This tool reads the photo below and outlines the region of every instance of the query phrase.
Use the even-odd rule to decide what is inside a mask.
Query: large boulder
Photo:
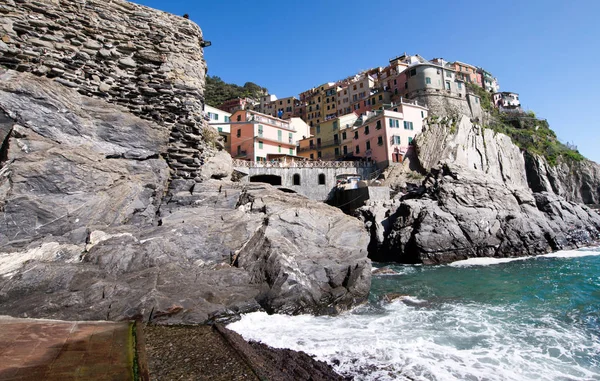
[[[432,172],[419,195],[406,195],[393,216],[393,224],[386,229],[385,238],[378,248],[380,256],[386,260],[408,263],[441,264],[474,257],[508,257],[545,254],[553,251],[580,247],[594,243],[600,238],[600,215],[585,206],[564,200],[551,193],[531,193],[528,189],[507,187],[501,182],[474,170],[446,165]],[[363,210],[363,217],[376,216]],[[371,220],[369,224],[374,225],[378,222]]]
[[[166,127],[132,116],[127,109],[84,96],[51,80],[9,71],[1,74],[0,92],[1,126],[8,132],[0,172],[0,314],[72,320],[122,319],[141,318],[147,321],[170,323],[198,323],[235,317],[239,313],[258,310],[286,313],[330,313],[342,310],[364,301],[369,294],[371,265],[367,255],[368,236],[360,222],[334,208],[260,184],[243,185],[225,180],[231,159],[222,154],[209,164],[211,176],[200,183],[193,180],[173,180],[162,154],[167,148],[170,133]]]

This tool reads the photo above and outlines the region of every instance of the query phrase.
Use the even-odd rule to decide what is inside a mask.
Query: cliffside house
[[[432,94],[448,95],[458,97],[466,97],[466,90],[465,81],[454,72],[451,68],[443,66],[439,64],[428,62],[408,66],[407,70],[407,81],[406,96],[411,97],[421,94]]]
[[[477,70],[480,75],[481,75],[482,81],[482,87],[487,91],[493,93],[495,93],[499,92],[499,85],[497,80],[493,75],[482,68],[478,68]]]
[[[499,108],[514,109],[520,108],[521,104],[520,105],[519,94],[510,92],[498,92],[493,94],[492,98],[493,100],[494,106]]]

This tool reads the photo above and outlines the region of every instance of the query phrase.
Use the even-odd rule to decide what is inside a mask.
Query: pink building
[[[277,156],[286,155],[296,156],[297,142],[301,139],[303,135],[308,136],[308,126],[298,118],[293,118],[290,120],[282,120],[269,115],[247,110],[239,110],[232,114],[230,119],[231,123],[231,155],[235,158],[252,161],[266,161],[271,154]]]
[[[353,130],[353,152],[355,157],[361,157],[374,162],[381,168],[387,167],[390,163],[401,162],[408,151],[412,147],[411,143],[415,136],[422,131],[424,121],[427,117],[428,109],[414,101],[403,100],[401,103],[383,111],[370,112],[363,116],[362,124]]]

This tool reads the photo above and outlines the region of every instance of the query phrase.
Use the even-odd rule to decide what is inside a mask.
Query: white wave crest
[[[388,305],[382,314],[359,314],[349,313],[336,317],[328,317],[268,315],[260,312],[244,315],[241,320],[227,326],[248,339],[262,342],[273,347],[305,351],[332,365],[338,373],[353,377],[357,380],[515,380],[591,380],[600,378],[600,362],[584,365],[581,356],[600,359],[600,339],[593,337],[571,326],[563,325],[549,317],[539,320],[533,326],[518,308],[493,307],[476,304],[439,305],[431,308],[415,307],[398,301]]]

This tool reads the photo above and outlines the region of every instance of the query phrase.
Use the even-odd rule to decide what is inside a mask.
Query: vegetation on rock
[[[214,107],[219,107],[224,102],[230,99],[247,97],[257,100],[263,95],[268,94],[268,90],[265,88],[251,82],[247,82],[242,86],[234,84],[226,83],[218,76],[206,76],[205,101],[207,105]]]
[[[467,84],[468,88],[477,96],[480,98],[480,102],[483,109],[491,114],[490,122],[485,127],[509,136],[518,147],[530,153],[539,155],[544,157],[551,166],[556,166],[560,159],[570,161],[581,161],[586,158],[579,153],[575,147],[560,142],[557,137],[555,132],[551,129],[546,119],[538,119],[533,111],[525,112],[520,111],[504,112],[500,111],[492,106],[492,102],[491,93],[480,87],[473,84]]]

